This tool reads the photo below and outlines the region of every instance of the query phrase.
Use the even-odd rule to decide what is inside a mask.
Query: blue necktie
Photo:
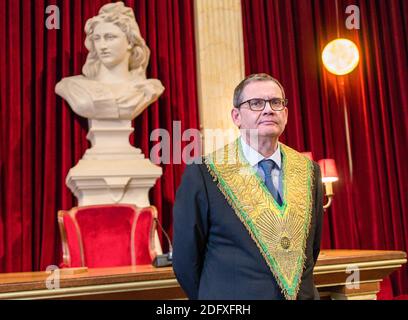
[[[268,189],[278,204],[280,205],[282,204],[282,200],[279,193],[278,189],[276,188],[275,187],[273,183],[271,173],[272,175],[272,170],[276,165],[276,164],[273,160],[267,159],[265,159],[261,161],[260,160],[259,165],[263,171],[265,176],[265,184]]]

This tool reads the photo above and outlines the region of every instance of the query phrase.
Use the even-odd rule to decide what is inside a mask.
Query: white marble
[[[88,119],[89,127],[87,138],[92,144],[80,161],[70,170],[66,178],[66,184],[77,198],[79,206],[116,203],[130,203],[141,207],[149,205],[148,192],[162,174],[162,169],[154,164],[142,154],[141,150],[131,145],[128,137],[133,131],[131,121],[141,113],[161,95],[164,89],[159,79],[146,79],[146,69],[149,61],[150,51],[141,35],[132,9],[124,6],[123,1],[104,5],[97,16],[90,18],[86,23],[85,29],[86,35],[85,46],[89,51],[86,62],[82,70],[82,74],[64,78],[56,85],[55,92],[67,101],[73,111],[80,116]],[[156,233],[156,241],[159,249],[161,247]]]
[[[86,62],[83,68],[83,74],[64,78],[56,85],[55,91],[68,102],[73,111],[83,117],[90,119],[119,119],[132,120],[142,112],[162,94],[164,88],[158,79],[146,79],[146,70],[148,63],[150,51],[141,35],[133,13],[132,9],[124,6],[122,2],[105,5],[101,8],[98,15],[88,20],[85,27],[86,36],[85,45],[89,51]]]

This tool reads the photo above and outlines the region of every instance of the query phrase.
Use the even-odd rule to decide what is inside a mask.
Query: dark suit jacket
[[[177,278],[182,288],[190,299],[284,299],[280,289],[273,275],[255,243],[250,236],[248,232],[226,200],[203,163],[188,165],[183,175],[181,184],[177,192],[174,208],[173,257],[173,267]],[[319,299],[318,294],[313,282],[313,269],[319,253],[323,217],[322,198],[322,187],[320,167],[314,162],[313,214],[306,249],[306,262],[297,299]]]

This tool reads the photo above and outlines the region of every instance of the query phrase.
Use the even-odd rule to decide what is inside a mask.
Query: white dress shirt
[[[282,198],[282,189],[281,191],[282,186],[281,179],[282,161],[280,148],[280,144],[278,142],[278,146],[276,150],[270,157],[266,158],[248,144],[246,143],[245,139],[241,136],[240,138],[243,154],[249,163],[257,172],[261,178],[265,181],[265,176],[263,170],[259,167],[259,162],[265,159],[269,159],[274,161],[277,166],[274,166],[271,173],[272,179],[274,186],[279,192]]]

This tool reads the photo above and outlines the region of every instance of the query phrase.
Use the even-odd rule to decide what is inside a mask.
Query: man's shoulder
[[[214,176],[212,175],[207,163],[206,164],[205,160],[201,159],[201,161],[192,162],[192,163],[186,165],[186,166],[183,173],[183,180],[188,181],[188,183],[195,184],[206,185],[207,187],[215,182]]]
[[[305,163],[302,161],[306,161],[310,164],[314,176],[319,176],[321,175],[320,171],[320,167],[318,163],[311,159],[301,152],[298,151],[282,143],[280,143],[281,148],[285,154],[289,154],[292,156],[290,157],[293,161],[293,159],[302,159],[299,163]],[[299,161],[295,160],[295,163]]]
[[[312,160],[303,153],[297,150],[282,143],[280,143],[280,147],[284,154],[289,154],[293,159],[293,157],[302,159],[308,161],[314,165],[317,164],[316,162]]]
[[[200,174],[200,172],[206,171],[206,165],[203,159],[203,157],[197,157],[190,162],[186,164],[184,171],[184,175],[192,174],[192,175],[196,174],[194,175]]]

